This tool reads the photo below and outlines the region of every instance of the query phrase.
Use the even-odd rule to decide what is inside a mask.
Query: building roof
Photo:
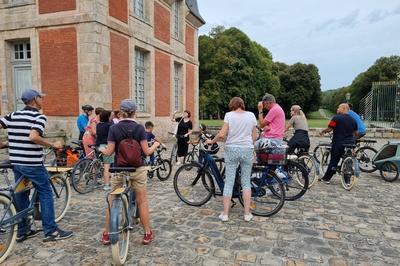
[[[191,13],[200,21],[204,24],[206,23],[204,19],[201,16],[198,7],[197,0],[186,0],[186,3],[189,8]]]

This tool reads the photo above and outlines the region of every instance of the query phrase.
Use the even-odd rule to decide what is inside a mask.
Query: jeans
[[[57,225],[55,221],[54,205],[53,200],[52,190],[50,186],[49,179],[49,174],[44,166],[28,166],[14,165],[13,170],[16,181],[22,176],[32,181],[33,185],[37,191],[39,197],[42,223],[43,229],[45,236],[53,232],[57,229]],[[16,207],[18,212],[23,210],[29,207],[29,194],[30,190],[25,192],[15,194]],[[30,228],[28,226],[28,220],[25,218],[22,222],[18,224],[18,235],[22,235],[28,232]]]
[[[241,168],[241,184],[243,190],[247,189],[251,189],[250,179],[253,159],[253,148],[241,147],[225,147],[225,164],[226,168],[225,183],[223,193],[224,196],[231,196],[233,188],[235,181],[236,171],[239,164]]]

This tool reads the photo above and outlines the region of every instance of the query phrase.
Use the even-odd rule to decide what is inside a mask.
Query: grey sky
[[[200,30],[200,34],[207,34],[211,28],[217,25],[228,27],[234,26],[242,30],[252,39],[267,47],[271,52],[275,61],[279,61],[290,64],[298,62],[315,64],[319,69],[321,77],[322,90],[333,89],[350,84],[357,74],[365,70],[375,62],[380,56],[400,55],[400,0],[337,0],[333,1],[315,0],[198,0],[200,12],[207,23]]]

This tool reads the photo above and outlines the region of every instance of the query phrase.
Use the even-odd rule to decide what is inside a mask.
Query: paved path
[[[149,181],[149,193],[152,221],[157,239],[149,246],[141,246],[142,231],[138,228],[131,238],[128,264],[135,265],[319,265],[399,265],[400,261],[400,181],[393,183],[386,183],[375,173],[362,176],[356,188],[349,192],[342,189],[339,178],[335,177],[330,185],[317,184],[308,191],[302,199],[295,202],[286,202],[282,210],[270,219],[257,217],[250,223],[244,223],[240,204],[233,208],[229,223],[222,223],[216,218],[222,207],[221,198],[212,199],[209,203],[200,208],[188,206],[179,201],[173,190],[172,178],[162,183],[156,178]],[[99,190],[88,195],[73,194],[70,210],[60,224],[62,228],[73,230],[75,234],[73,238],[55,243],[42,243],[42,236],[36,237],[16,246],[13,253],[3,265],[111,265],[110,247],[102,246],[98,240],[102,229],[105,204],[105,193]]]

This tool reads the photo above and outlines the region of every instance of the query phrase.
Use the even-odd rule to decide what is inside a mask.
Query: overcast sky
[[[279,61],[289,64],[298,62],[315,64],[319,68],[323,90],[336,88],[349,85],[357,74],[366,70],[381,56],[400,55],[400,0],[337,0],[333,1],[317,0],[197,0],[202,17],[208,22],[200,30],[200,34],[208,34],[211,28],[217,25],[222,25],[227,28],[234,26],[246,33],[249,37],[269,49],[273,56],[274,61]]]

